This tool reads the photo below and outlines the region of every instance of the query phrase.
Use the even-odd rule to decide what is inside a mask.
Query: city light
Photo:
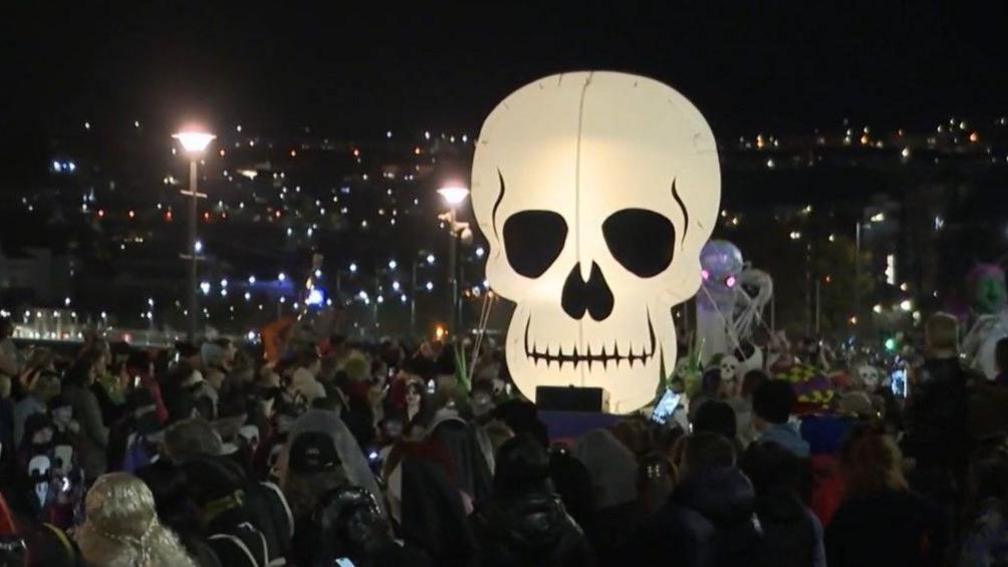
[[[203,244],[201,240],[196,240],[194,244],[194,250],[196,254],[199,254],[203,252]]]
[[[432,291],[434,287],[433,283],[430,281],[428,281],[425,286],[428,291]]]
[[[322,274],[322,272],[320,269],[316,269],[314,272],[314,273],[315,278],[321,278]]]
[[[222,288],[226,288],[228,284],[228,280],[226,279],[221,279],[220,281],[220,285]]]
[[[352,273],[356,273],[358,268],[357,264],[355,263],[351,263],[349,266],[349,271]]]
[[[278,280],[282,282],[286,280],[286,275],[284,272],[280,272],[278,275]]]
[[[324,301],[324,295],[321,290],[317,288],[313,288],[309,293],[305,303],[308,305],[321,305]]]
[[[475,249],[475,253],[477,257],[481,258],[485,255],[485,251],[483,247],[479,247]]]
[[[913,307],[912,302],[908,299],[904,299],[904,300],[900,302],[899,306],[901,310],[905,312],[909,312],[911,311]]]
[[[426,256],[426,260],[429,265],[433,265],[435,263],[436,259],[434,255],[433,254],[429,254]]]
[[[254,275],[250,275],[247,280],[249,284],[249,285],[253,285],[256,283],[256,279]]]
[[[211,287],[211,285],[208,281],[204,281],[200,283],[200,289],[204,295],[208,295],[210,291]]]
[[[388,264],[388,268],[393,270],[396,269],[397,265],[397,264],[396,260],[392,259],[394,260],[389,260]]]

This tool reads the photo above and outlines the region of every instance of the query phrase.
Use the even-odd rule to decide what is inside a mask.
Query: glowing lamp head
[[[449,206],[455,207],[463,202],[468,196],[470,192],[467,187],[457,184],[451,184],[438,189],[438,192]]]
[[[202,153],[213,139],[217,138],[212,134],[197,130],[185,130],[171,136],[178,141],[186,153],[197,155]]]
[[[175,138],[185,151],[187,153],[198,155],[204,151],[217,136],[209,132],[205,132],[198,130],[184,130],[170,136]]]
[[[732,288],[736,285],[737,281],[735,277],[736,276],[728,276],[725,281],[725,283],[727,287]]]

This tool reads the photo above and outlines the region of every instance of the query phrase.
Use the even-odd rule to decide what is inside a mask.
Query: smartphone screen
[[[907,372],[906,368],[897,368],[890,373],[890,387],[894,395],[898,397],[906,398],[908,394],[908,389]]]
[[[674,393],[671,389],[667,389],[654,408],[651,415],[651,419],[657,423],[662,424],[667,424],[669,419],[679,404],[681,394]]]

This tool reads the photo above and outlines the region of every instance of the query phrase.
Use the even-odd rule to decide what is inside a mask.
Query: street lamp
[[[462,237],[463,231],[468,227],[467,223],[460,223],[456,221],[457,207],[463,203],[470,193],[468,188],[460,184],[452,183],[441,187],[438,192],[449,207],[446,220],[451,234],[451,243],[449,249],[448,267],[449,273],[449,284],[448,288],[450,311],[450,323],[454,328],[456,334],[462,326],[459,322],[458,295],[458,271],[457,262],[459,242]]]
[[[188,295],[189,319],[188,331],[187,335],[190,342],[195,342],[197,327],[197,263],[201,257],[202,244],[197,242],[197,232],[198,198],[205,198],[206,194],[197,193],[197,170],[198,162],[206,148],[215,136],[199,129],[186,129],[171,136],[177,140],[190,160],[190,182],[188,191],[182,189],[180,193],[191,198],[190,203],[190,215],[188,227],[188,248],[187,253],[180,256],[184,259],[189,260]]]

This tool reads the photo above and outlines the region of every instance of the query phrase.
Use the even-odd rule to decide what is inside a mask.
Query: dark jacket
[[[756,512],[762,534],[758,565],[769,567],[807,567],[815,565],[824,565],[822,528],[810,510],[806,507],[792,494],[780,492],[756,497]]]
[[[667,563],[673,557],[678,558],[678,565],[690,567],[736,566],[753,564],[758,555],[761,543],[754,518],[754,492],[750,481],[735,467],[697,471],[678,486],[666,504],[641,532],[639,545],[634,546],[635,558],[626,564],[655,565]]]
[[[94,480],[107,470],[106,455],[109,431],[104,423],[99,403],[93,392],[87,387],[69,383],[64,383],[62,393],[64,399],[68,401],[72,407],[74,419],[79,423],[81,433],[80,460],[88,480]]]
[[[907,456],[915,458],[919,468],[942,467],[960,467],[964,465],[968,454],[967,433],[967,382],[970,376],[961,366],[957,358],[928,359],[919,371],[919,379],[911,386],[910,399],[905,418],[907,432],[903,447]]]
[[[478,562],[479,567],[516,567],[534,565],[555,567],[566,566],[589,566],[593,564],[593,556],[582,531],[567,513],[559,496],[546,492],[534,492],[508,497],[494,497],[484,502],[470,518],[479,547]]]
[[[827,564],[831,567],[883,565],[890,567],[941,565],[946,541],[946,517],[937,507],[914,493],[907,491],[889,491],[867,497],[851,498],[842,504],[826,531]]]

